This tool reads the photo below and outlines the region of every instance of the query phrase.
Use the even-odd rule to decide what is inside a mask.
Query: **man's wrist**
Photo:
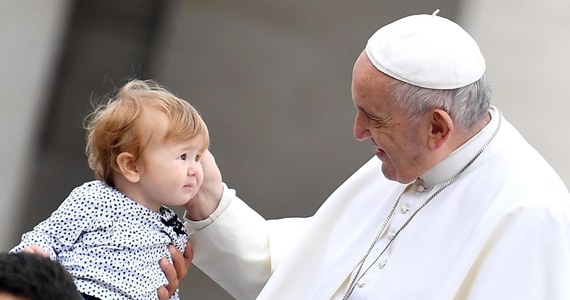
[[[223,188],[223,192],[221,198],[214,208],[211,213],[207,213],[205,209],[200,213],[193,212],[191,207],[187,207],[184,217],[188,229],[190,233],[201,230],[213,222],[221,215],[222,215],[227,208],[230,204],[232,199],[233,192],[228,193],[227,185],[226,187],[224,183]]]
[[[204,220],[210,217],[219,206],[224,194],[225,184],[224,186],[223,182],[218,191],[213,192],[207,197],[202,197],[193,200],[190,204],[186,206],[185,218],[191,221],[199,221]]]

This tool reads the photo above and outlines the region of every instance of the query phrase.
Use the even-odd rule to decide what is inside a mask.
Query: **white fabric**
[[[436,89],[453,89],[465,86],[474,82],[481,78],[486,68],[485,61],[477,44],[470,35],[455,23],[445,18],[434,15],[414,15],[400,19],[381,28],[370,37],[365,48],[368,57],[377,69],[390,76],[405,82],[422,87]]]
[[[207,218],[203,220],[197,221],[192,221],[187,218],[186,211],[184,214],[184,219],[186,220],[187,224],[188,233],[192,233],[200,230],[206,227],[213,222],[224,212],[231,201],[231,197],[222,197],[221,201],[218,204],[218,206],[212,214]],[[224,190],[227,190],[227,186],[223,183]]]
[[[363,279],[367,283],[361,288],[357,287],[352,299],[570,299],[570,195],[559,177],[545,161],[519,134],[507,121],[503,120],[499,133],[483,154],[457,181],[442,192],[416,216],[397,238],[385,256],[386,263],[382,269],[374,265]],[[312,218],[304,219],[287,219],[266,221],[241,201],[232,190],[225,189],[224,197],[231,198],[231,202],[217,220],[189,237],[195,251],[194,263],[238,299],[332,299],[342,297],[349,277],[362,258],[393,204],[405,186],[383,178],[378,158],[372,158],[332,194]],[[496,115],[485,130],[424,176],[415,184],[424,183],[428,189],[422,193],[407,192],[402,203],[422,202],[444,181],[461,169],[493,132],[498,120]],[[398,211],[386,232],[398,227],[404,215]]]

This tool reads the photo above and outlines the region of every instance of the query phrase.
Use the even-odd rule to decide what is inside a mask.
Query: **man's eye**
[[[187,158],[187,154],[183,154],[178,157],[182,160],[186,160]]]
[[[195,156],[195,160],[196,162],[200,161],[201,157],[202,156],[198,154],[198,155]]]
[[[374,123],[374,127],[378,129],[379,128],[387,127],[388,123],[389,123],[389,119],[386,118],[374,117],[367,114],[366,113],[366,117]]]
[[[374,122],[374,126],[377,130],[378,129],[386,127],[386,122],[382,120],[375,119],[371,120]]]

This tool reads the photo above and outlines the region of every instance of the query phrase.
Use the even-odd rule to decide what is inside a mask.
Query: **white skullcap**
[[[415,15],[402,18],[381,28],[370,37],[365,49],[367,56],[378,70],[390,76],[413,85],[434,89],[454,89],[468,85],[480,79],[483,75],[486,68],[485,61],[477,44],[472,37],[457,24],[447,19],[436,15],[440,10],[436,10],[433,15]]]

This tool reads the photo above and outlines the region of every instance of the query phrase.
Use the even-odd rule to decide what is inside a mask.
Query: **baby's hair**
[[[87,133],[86,150],[89,166],[94,172],[97,179],[105,181],[109,186],[114,186],[114,172],[118,172],[117,157],[123,152],[131,153],[137,161],[144,151],[149,141],[149,134],[145,132],[145,119],[149,109],[155,109],[165,114],[169,121],[169,127],[164,137],[164,141],[177,140],[190,140],[198,137],[203,139],[205,151],[209,145],[209,137],[208,130],[206,125],[194,107],[184,100],[180,99],[152,80],[139,80],[135,79],[127,83],[117,92],[116,96],[99,105],[86,118],[86,126]]]

